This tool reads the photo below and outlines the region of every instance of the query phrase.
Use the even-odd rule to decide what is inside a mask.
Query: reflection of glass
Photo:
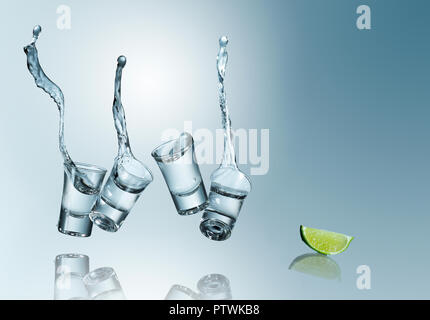
[[[110,174],[109,178],[104,186],[99,198],[90,216],[91,219],[97,226],[106,231],[115,232],[121,227],[125,219],[148,184],[152,182],[153,178],[151,172],[138,160],[131,157],[124,157],[116,160]]]
[[[179,285],[173,285],[169,291],[165,299],[168,300],[231,300],[232,298],[231,290],[230,285],[228,278],[220,274],[211,274],[203,277],[198,281],[197,285],[198,293],[195,292],[189,288]]]
[[[194,142],[192,136],[186,132],[181,134],[179,138],[166,142],[153,150],[152,155],[156,161],[163,175],[177,210],[180,215],[189,215],[194,214],[206,208],[207,204],[207,195],[201,175],[200,170],[195,158],[194,149]]]
[[[89,269],[89,257],[82,254],[61,254],[55,257],[55,273],[54,296],[54,300],[81,299],[108,300],[121,300],[125,299],[123,291],[117,276],[115,272],[112,268],[108,267],[99,268],[90,272]]]
[[[229,279],[223,275],[219,274],[211,274],[205,276],[199,280],[197,286],[200,293],[200,299],[205,300],[231,300],[232,296]]]
[[[55,271],[54,294],[54,299],[57,300],[82,299],[88,299],[88,292],[83,282],[83,278],[89,271],[89,257],[81,254],[62,254],[55,257]]]
[[[92,227],[92,223],[89,217],[90,212],[96,201],[102,185],[104,177],[106,173],[106,169],[94,165],[79,163],[74,163],[78,169],[80,174],[76,174],[76,170],[70,167],[65,164],[64,171],[64,182],[62,200],[58,229],[62,233],[73,236],[87,237],[91,235]],[[85,175],[85,183],[82,181],[81,175]],[[86,184],[91,182],[91,186]]]
[[[108,267],[103,267],[92,271],[85,276],[83,280],[86,287],[89,293],[90,298],[94,300],[124,300],[125,298],[123,291],[117,276],[115,272],[112,268]]]
[[[289,269],[292,270],[322,278],[333,280],[340,280],[341,276],[341,270],[339,266],[336,261],[329,257],[321,254],[315,253],[308,253],[296,257],[290,265]]]
[[[198,300],[199,298],[198,294],[196,293],[192,290],[184,286],[178,285],[173,285],[166,296],[165,300]]]

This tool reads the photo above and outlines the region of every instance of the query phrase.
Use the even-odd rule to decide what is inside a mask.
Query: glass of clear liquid
[[[228,239],[231,235],[234,226],[239,216],[240,211],[245,198],[251,190],[251,184],[249,178],[243,173],[233,166],[221,166],[211,174],[211,186],[209,196],[209,205],[205,210],[200,225],[200,230],[206,237],[212,240],[220,241]]]
[[[55,261],[55,275],[54,298],[56,300],[83,300],[88,299],[88,293],[83,281],[84,276],[89,272],[89,257],[82,254],[61,254],[56,256]]]
[[[77,170],[67,164],[64,165],[64,182],[62,200],[58,225],[58,230],[63,233],[68,235],[82,237],[87,237],[91,235],[92,227],[92,223],[89,217],[90,212],[97,200],[107,170],[103,168],[94,165],[81,163],[75,163]]]
[[[144,190],[153,180],[152,174],[146,166],[137,159],[129,157],[116,159],[110,175],[101,192],[96,204],[93,209],[90,215],[90,219],[99,227],[104,230],[110,232],[115,232],[119,230],[128,215]]]
[[[188,133],[184,132],[176,139],[167,142],[159,146],[152,151],[152,155],[156,161],[162,173],[169,190],[177,211],[181,215],[190,215],[206,209],[208,199],[198,164],[195,158],[194,147],[194,142],[192,136]]]

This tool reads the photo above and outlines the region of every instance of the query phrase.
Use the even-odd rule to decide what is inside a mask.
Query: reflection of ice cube
[[[88,293],[83,281],[83,277],[89,272],[89,260],[88,256],[80,254],[60,254],[55,259],[55,271],[54,294],[54,299],[57,300],[80,299],[88,299]]]
[[[223,275],[219,274],[210,274],[200,279],[197,285],[198,289],[200,293],[200,299],[205,300],[231,300],[232,296],[229,279]]]
[[[98,300],[124,300],[125,298],[123,291],[117,276],[115,272],[112,268],[108,267],[103,267],[92,271],[85,276],[83,280],[91,299]]]

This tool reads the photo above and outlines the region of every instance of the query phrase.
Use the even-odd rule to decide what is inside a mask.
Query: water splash
[[[112,110],[118,141],[118,154],[114,162],[118,165],[117,170],[122,168],[126,171],[138,177],[139,191],[141,187],[145,188],[148,183],[152,181],[152,176],[151,174],[142,162],[135,158],[131,150],[128,133],[127,130],[125,114],[121,99],[121,89],[122,71],[126,63],[126,57],[121,55],[117,60],[117,66],[114,87],[114,98]]]
[[[59,87],[47,77],[40,65],[36,46],[36,42],[41,32],[41,27],[38,25],[33,28],[33,39],[31,43],[24,47],[24,51],[27,56],[27,67],[34,79],[37,87],[43,89],[56,103],[60,114],[59,127],[59,148],[62,154],[65,163],[72,167],[74,166],[73,162],[67,151],[64,140],[64,95]]]
[[[222,114],[222,121],[224,132],[224,153],[221,166],[224,167],[232,167],[237,168],[234,146],[232,141],[233,137],[232,133],[230,116],[226,100],[226,96],[224,84],[225,75],[226,67],[228,60],[228,54],[226,48],[228,43],[228,39],[226,36],[222,36],[219,40],[220,47],[219,52],[217,56],[218,83],[219,96],[219,101]]]
[[[114,121],[118,139],[118,159],[126,157],[134,157],[131,152],[129,138],[126,125],[125,112],[121,100],[121,89],[122,71],[126,63],[126,56],[119,56],[117,60],[117,66],[115,80],[114,90],[113,113]]]
[[[66,147],[64,137],[64,113],[65,107],[63,91],[52,81],[47,77],[39,63],[38,52],[36,45],[37,40],[42,30],[41,25],[36,25],[33,29],[33,38],[30,44],[24,47],[24,51],[27,57],[27,66],[29,71],[33,77],[37,86],[47,93],[53,99],[57,106],[59,113],[59,148],[64,160],[64,163],[67,174],[75,175],[80,179],[75,179],[75,186],[81,191],[85,193],[92,192],[92,183],[84,174],[79,171],[69,154]]]

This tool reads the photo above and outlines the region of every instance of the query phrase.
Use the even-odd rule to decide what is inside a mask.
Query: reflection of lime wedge
[[[324,255],[319,254],[315,253],[307,253],[309,254],[304,254],[294,259],[289,268],[290,270],[294,270],[303,273],[331,280],[336,279],[340,279],[341,270],[338,264],[332,259]]]
[[[347,249],[353,237],[338,233],[317,229],[307,227],[300,225],[300,234],[303,241],[310,247],[316,251],[320,253],[328,255],[332,255],[340,253]]]

